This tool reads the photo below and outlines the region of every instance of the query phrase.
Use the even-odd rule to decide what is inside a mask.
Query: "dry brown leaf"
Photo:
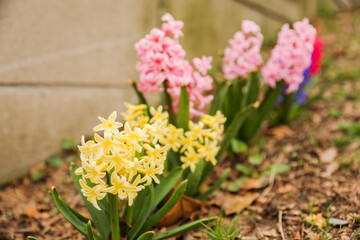
[[[248,193],[243,196],[238,196],[230,194],[226,194],[224,195],[220,205],[219,206],[223,207],[224,210],[226,215],[229,215],[235,213],[239,213],[244,209],[248,207],[258,198],[259,194],[260,193]]]
[[[174,224],[181,218],[186,218],[190,217],[191,214],[203,204],[202,202],[196,199],[186,196],[182,196],[178,203],[156,224],[156,226],[161,227],[165,227],[170,226]]]
[[[25,207],[25,215],[31,218],[37,215],[38,211],[37,213],[37,209],[35,205],[33,204],[29,205],[26,209]]]
[[[329,177],[334,173],[340,168],[340,166],[338,162],[331,162],[333,163],[329,163],[326,167],[325,172],[324,172],[320,175],[323,177]]]
[[[277,190],[278,193],[283,194],[296,191],[295,187],[294,186],[290,184],[287,184],[283,186],[280,186]]]
[[[272,229],[270,230],[262,230],[261,233],[262,235],[270,237],[277,237],[280,235],[278,234],[276,229]]]
[[[285,125],[281,125],[281,126],[269,129],[267,132],[270,135],[275,137],[273,138],[280,140],[286,137],[290,137],[294,135],[294,131],[287,126]]]
[[[269,178],[268,176],[264,176],[258,179],[254,179],[252,178],[247,181],[242,188],[243,190],[247,190],[258,189],[262,188],[268,185],[269,183]]]
[[[337,154],[338,153],[336,148],[332,147],[320,152],[319,154],[320,160],[322,160],[324,162],[331,162],[336,158]]]

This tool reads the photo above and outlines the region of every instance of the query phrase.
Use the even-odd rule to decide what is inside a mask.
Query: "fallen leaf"
[[[268,185],[269,183],[269,178],[268,176],[264,176],[258,179],[251,178],[250,180],[245,183],[242,189],[246,190],[259,189],[264,187]]]
[[[329,148],[324,151],[321,151],[319,154],[320,160],[322,160],[324,162],[331,162],[336,158],[337,154],[337,149],[333,147],[331,148]]]
[[[178,203],[156,224],[156,226],[161,227],[165,227],[170,226],[174,224],[181,218],[186,218],[190,217],[191,214],[203,204],[204,203],[200,201],[187,196],[182,196]]]
[[[26,208],[25,209],[25,215],[31,218],[33,217],[38,213],[37,210],[36,206],[33,204],[32,204]]]
[[[294,192],[296,190],[294,186],[290,184],[285,184],[287,185],[280,186],[277,190],[278,193],[283,194],[291,192]]]
[[[223,207],[225,214],[228,215],[235,213],[239,213],[244,209],[248,207],[258,198],[259,194],[260,193],[247,193],[243,196],[239,196],[230,194],[225,194],[221,197],[220,201],[217,202],[218,206]]]
[[[277,237],[279,236],[277,232],[277,230],[273,229],[269,230],[265,230],[261,231],[261,234],[265,236],[272,237]]]
[[[281,125],[281,126],[269,129],[267,132],[270,135],[275,137],[273,138],[280,140],[286,137],[290,137],[294,135],[294,131],[287,126],[285,125]]]
[[[339,163],[335,162],[331,162],[333,163],[329,163],[326,167],[325,170],[326,171],[321,174],[322,177],[329,177],[338,170],[340,166]]]

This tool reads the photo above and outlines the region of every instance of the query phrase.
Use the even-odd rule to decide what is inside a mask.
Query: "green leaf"
[[[138,90],[137,85],[134,81],[130,80],[132,81],[129,82],[130,84],[133,88],[136,93],[137,96],[139,101],[139,104],[143,104],[147,105],[147,112],[150,119],[151,117],[149,105],[147,101],[141,92]]]
[[[128,235],[128,239],[131,240],[136,238],[141,232],[140,231],[148,217],[151,212],[150,211],[150,207],[154,198],[154,189],[153,185],[151,185],[145,189],[147,189],[147,200],[144,204],[145,206],[142,210],[140,214],[141,217],[138,218],[135,224],[129,232]]]
[[[192,174],[192,171],[187,177],[187,178],[189,181],[185,193],[185,195],[190,196],[192,196],[198,192],[198,190],[200,183],[202,175],[203,169],[204,169],[205,161],[202,159],[197,165],[195,170]]]
[[[249,179],[248,177],[241,177],[237,179],[233,182],[227,187],[228,191],[233,192],[237,192],[239,191],[241,186],[246,183]]]
[[[155,213],[147,220],[141,230],[141,232],[145,231],[153,226],[159,221],[176,205],[183,195],[187,186],[188,180],[184,180],[176,189],[168,201]]]
[[[263,160],[261,154],[255,154],[257,155],[253,155],[249,157],[249,163],[253,164],[254,165],[259,165],[261,164]]]
[[[61,157],[57,156],[53,156],[47,159],[47,163],[52,167],[56,168],[60,168],[60,167],[64,166],[64,162]]]
[[[39,170],[35,171],[32,175],[31,173],[31,180],[34,182],[36,182],[44,178],[47,172],[45,171],[47,170]]]
[[[71,150],[75,148],[75,143],[74,139],[70,138],[66,138],[61,141],[61,146],[63,150]]]
[[[227,119],[227,121],[224,126],[228,126],[231,123],[235,116],[238,111],[242,108],[243,104],[242,105],[243,99],[243,89],[245,85],[246,81],[244,81],[244,79],[237,78],[237,79],[232,80],[226,95],[226,100],[225,98],[223,112]]]
[[[347,214],[352,218],[359,224],[360,222],[360,217],[355,216],[350,214]]]
[[[275,175],[276,176],[282,173],[289,171],[291,168],[292,167],[288,164],[276,164],[278,165],[273,165],[267,170],[262,173],[262,174],[266,175],[270,175],[273,171]]]
[[[218,218],[216,217],[209,217],[211,218],[206,218],[195,221],[184,225],[167,231],[162,233],[157,234],[153,239],[154,240],[159,240],[169,238],[173,236],[175,236],[191,230],[199,227],[203,225],[201,224],[205,224]]]
[[[241,128],[240,133],[239,131],[240,138],[246,142],[248,142],[256,136],[263,122],[268,116],[271,110],[272,110],[276,103],[276,101],[278,97],[281,93],[284,85],[284,81],[281,81],[277,83],[276,88],[272,89],[273,88],[269,88],[266,92],[264,99],[260,105],[260,107],[254,111],[251,118],[247,119],[243,126]]]
[[[177,167],[169,172],[167,176],[159,179],[160,180],[160,184],[155,187],[154,192],[154,199],[150,207],[151,213],[163,199],[170,191],[176,184],[180,179],[184,170],[180,167]]]
[[[234,139],[231,140],[231,147],[233,152],[237,153],[244,152],[248,150],[248,147],[246,143],[240,140],[234,138]]]
[[[247,99],[246,100],[245,104],[248,105],[253,103],[257,101],[259,96],[260,85],[259,81],[258,72],[256,71],[257,72],[253,72],[250,74],[250,78],[248,81],[247,91],[245,99]]]
[[[177,127],[185,129],[184,130],[184,132],[188,131],[189,129],[190,114],[189,111],[189,97],[186,86],[182,86],[181,89],[181,93],[179,102],[179,106],[177,123]]]
[[[169,171],[180,166],[181,164],[178,153],[175,152],[171,149],[170,149],[167,154],[166,163],[165,161],[166,166],[165,166],[168,171]]]
[[[149,188],[145,188],[147,189],[140,191],[132,207],[127,206],[127,210],[126,214],[131,214],[129,211],[133,211],[132,212],[132,221],[127,223],[130,225],[131,225],[138,220],[138,219],[144,217],[140,214],[144,211],[145,208],[150,208],[148,207],[152,205],[146,205],[147,202],[149,197]]]
[[[221,184],[225,181],[228,176],[230,172],[230,168],[227,168],[223,173],[220,178],[217,179],[208,189],[198,196],[198,199],[205,199],[208,195],[212,193],[221,186]]]
[[[78,218],[77,218],[71,210],[67,208],[67,207],[64,203],[64,202],[60,197],[55,187],[54,189],[54,186],[50,192],[50,193],[55,204],[57,208],[64,217],[81,233],[86,236],[87,236],[87,228],[85,224]]]
[[[139,104],[144,104],[148,105],[148,104],[145,98],[142,93],[138,90],[137,85],[134,81],[130,80],[129,83],[133,88],[136,93],[137,96],[139,101]]]
[[[92,224],[90,220],[89,220],[87,224],[87,236],[89,240],[95,240],[94,234],[92,228]]]
[[[40,239],[32,236],[28,236],[28,239],[33,240],[42,240]]]
[[[221,147],[216,157],[218,161],[220,158],[221,160],[222,155],[226,152],[229,147],[231,143],[232,139],[234,139],[238,132],[242,124],[248,116],[248,115],[250,111],[248,110],[252,109],[252,105],[248,105],[241,110],[237,112],[234,118],[227,129],[226,130],[223,140],[221,144]]]
[[[150,232],[146,232],[141,235],[136,239],[138,240],[152,240],[155,234],[153,231],[148,231]]]
[[[292,93],[288,93],[290,94],[286,94],[278,112],[278,116],[277,123],[280,124],[289,124],[291,115],[290,117],[291,112],[294,102],[294,94]]]
[[[253,171],[251,167],[243,164],[238,164],[240,163],[236,164],[235,168],[240,172],[246,175],[252,175],[253,173]]]
[[[80,194],[87,209],[91,216],[92,219],[92,223],[96,226],[95,227],[99,232],[102,238],[105,239],[107,238],[111,230],[110,227],[109,218],[105,213],[106,209],[104,207],[109,207],[109,203],[105,206],[104,205],[103,203],[108,200],[104,199],[100,201],[99,200],[99,204],[102,210],[102,211],[99,210],[94,207],[83,195],[81,191],[81,187],[79,181],[82,177],[79,175],[75,175],[75,170],[79,167],[74,164],[71,165],[70,173],[74,183]]]
[[[222,107],[224,103],[225,98],[229,88],[229,84],[226,83],[228,82],[223,82],[219,87],[217,90],[213,100],[212,100],[209,112],[209,115],[213,115],[215,114],[217,110],[222,110]]]

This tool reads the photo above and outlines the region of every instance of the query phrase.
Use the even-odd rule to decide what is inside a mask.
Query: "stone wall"
[[[274,35],[285,19],[296,20],[314,13],[316,5],[314,0],[252,0],[247,0],[245,5],[241,0],[110,0],[100,1],[75,0],[0,0],[0,126],[1,145],[0,166],[0,183],[24,174],[29,167],[59,152],[60,141],[67,136],[79,140],[82,134],[90,134],[93,126],[98,123],[97,116],[106,116],[114,110],[122,111],[124,101],[135,102],[135,96],[127,83],[129,78],[138,79],[135,69],[136,55],[133,45],[137,41],[153,27],[159,26],[159,18],[163,12],[169,12],[177,18],[185,22],[185,36],[182,41],[189,57],[205,55],[216,55],[218,49],[222,49],[240,26],[242,19],[251,19],[260,24],[266,35]],[[249,2],[277,13],[280,17],[269,16],[248,6]]]

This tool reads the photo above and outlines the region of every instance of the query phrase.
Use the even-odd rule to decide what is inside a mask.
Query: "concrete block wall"
[[[93,126],[97,124],[97,116],[108,116],[113,110],[122,111],[124,101],[136,103],[136,99],[127,83],[128,78],[138,79],[135,69],[136,57],[134,43],[160,23],[159,18],[164,12],[169,12],[179,19],[185,22],[185,37],[181,40],[188,53],[188,58],[205,55],[216,55],[217,50],[224,48],[228,39],[239,29],[242,19],[252,19],[261,25],[265,34],[272,34],[282,25],[281,21],[277,21],[232,0],[106,0],[102,1],[70,0],[53,1],[45,0],[1,0],[0,5],[0,133],[1,140],[0,151],[0,183],[23,175],[29,167],[58,152],[61,140],[67,136],[79,141],[82,134],[90,134]],[[308,13],[313,14],[313,7],[303,4],[314,2],[310,0],[272,0],[266,1],[252,0],[260,5],[266,2],[273,2],[266,5],[275,11],[279,11],[290,19],[298,20]],[[285,12],[280,10],[281,5],[287,8]]]

